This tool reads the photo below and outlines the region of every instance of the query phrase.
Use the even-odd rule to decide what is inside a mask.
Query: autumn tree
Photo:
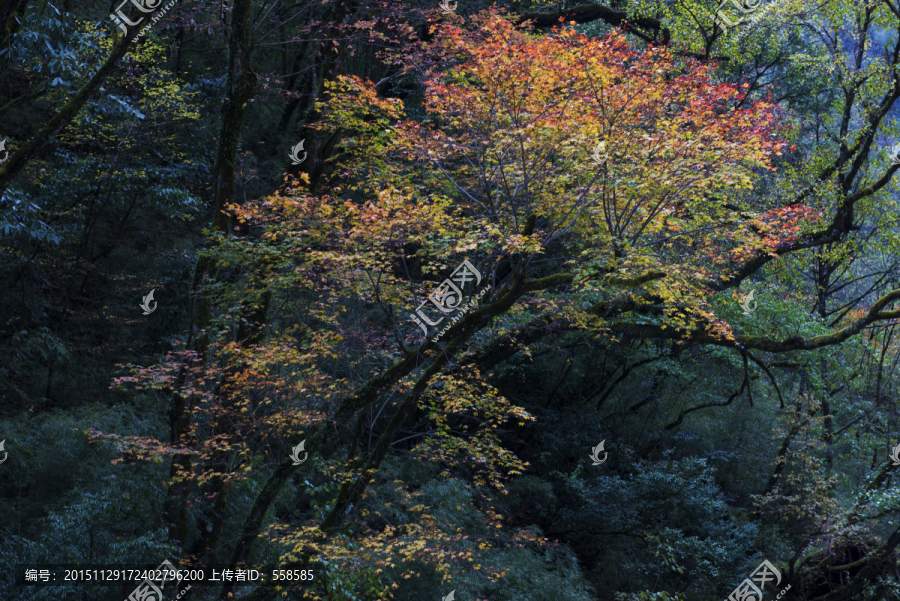
[[[503,490],[505,478],[525,468],[490,431],[526,414],[491,387],[490,369],[547,337],[573,331],[604,340],[652,340],[713,347],[735,355],[744,375],[734,395],[677,409],[662,430],[675,431],[700,415],[750,394],[755,367],[778,388],[773,369],[807,370],[774,365],[779,354],[833,347],[898,316],[889,264],[874,285],[848,300],[839,298],[837,278],[860,252],[847,244],[865,224],[867,241],[895,226],[880,204],[896,167],[871,166],[876,140],[900,91],[892,66],[898,61],[897,43],[880,60],[846,59],[834,48],[802,54],[796,63],[825,78],[837,64],[841,83],[836,119],[798,125],[784,104],[785,57],[748,67],[703,62],[730,46],[703,3],[664,4],[583,5],[561,12],[528,12],[510,20],[551,28],[563,14],[580,24],[603,20],[648,43],[642,50],[620,32],[594,39],[564,27],[537,38],[490,14],[473,17],[474,30],[445,25],[423,34],[431,45],[396,59],[386,78],[337,77],[350,60],[339,36],[374,42],[387,26],[350,2],[308,9],[330,22],[313,27],[290,61],[286,27],[292,7],[277,5],[277,21],[253,22],[253,2],[237,2],[221,22],[228,41],[227,81],[212,181],[215,230],[195,272],[188,351],[137,377],[174,390],[171,440],[119,439],[129,458],[175,456],[169,513],[172,539],[185,543],[190,486],[202,485],[208,518],[199,551],[218,548],[231,484],[244,482],[243,462],[270,473],[247,518],[231,563],[245,562],[272,506],[300,471],[282,457],[299,437],[328,456],[318,475],[332,487],[318,493],[304,529],[275,524],[269,534],[300,556],[320,555],[351,566],[354,556],[334,537],[346,535],[389,565],[394,555],[441,557],[441,545],[462,544],[422,516],[435,548],[415,549],[414,531],[390,528],[362,508],[373,488],[385,484],[388,462],[399,448],[446,467],[478,491]],[[286,126],[320,121],[312,133],[311,160],[278,194],[236,207],[241,140],[258,83],[254,32],[261,24],[279,31],[287,102],[279,121]],[[797,268],[815,252],[819,314],[830,319],[826,328],[800,328],[790,335],[754,335],[721,307],[739,285],[775,265]],[[477,267],[487,296],[452,323],[435,304],[425,305],[427,321],[441,324],[421,341],[419,306],[465,258]],[[888,2],[857,7],[861,29],[848,31],[842,18],[820,13],[811,22],[829,39],[856,35],[861,49],[874,29],[894,24]],[[424,107],[385,99],[385,80],[405,77],[423,87]],[[283,308],[272,314],[273,300],[285,299],[304,318],[289,337],[267,336],[268,325],[291,323]],[[806,164],[794,163],[784,139],[802,134],[836,142],[810,147]],[[789,448],[804,435],[801,409],[783,434],[778,461],[801,457]],[[833,438],[830,386],[815,409],[806,409],[811,421]],[[831,599],[854,594],[872,574],[862,569],[853,584]],[[783,463],[777,464],[764,493],[776,495]],[[880,561],[896,546],[893,538],[871,558]],[[622,367],[623,375],[656,359],[648,357]],[[479,507],[492,525],[499,524],[486,500]],[[717,78],[730,68],[738,84],[724,84]],[[773,64],[780,80],[773,88],[765,81]],[[828,481],[811,476],[809,480],[825,491]],[[353,314],[337,309],[349,301]]]
[[[675,59],[665,49],[634,50],[620,34],[592,40],[565,28],[546,38],[534,38],[495,18],[471,34],[452,26],[442,30],[441,43],[458,64],[429,74],[426,85],[427,122],[402,121],[398,102],[379,99],[370,83],[348,77],[335,86],[321,127],[356,131],[341,148],[351,157],[344,179],[329,195],[307,196],[300,181],[291,182],[282,194],[234,210],[239,219],[265,231],[259,243],[221,239],[220,262],[265,265],[269,290],[277,296],[298,285],[313,311],[302,327],[307,366],[332,374],[304,389],[305,407],[285,398],[269,409],[285,417],[235,430],[255,433],[242,456],[265,447],[251,441],[280,436],[276,423],[300,426],[308,449],[350,448],[347,457],[327,467],[342,484],[310,526],[291,536],[277,526],[280,540],[294,544],[293,556],[344,557],[326,536],[344,527],[348,515],[365,524],[368,513],[352,513],[378,478],[391,446],[403,438],[424,438],[412,451],[460,471],[470,456],[477,462],[463,471],[476,487],[497,487],[522,467],[494,438],[440,425],[471,413],[486,427],[516,413],[514,408],[489,416],[503,401],[493,398],[483,374],[518,350],[515,340],[529,338],[531,330],[585,328],[604,336],[639,312],[661,331],[732,347],[739,344],[728,322],[716,316],[708,301],[713,294],[739,282],[747,262],[795,239],[818,218],[809,208],[753,207],[723,200],[724,195],[751,188],[758,172],[768,170],[781,149],[778,108],[764,101],[734,109],[740,87],[712,82],[710,67]],[[422,274],[447,274],[466,256],[475,265],[491,292],[436,341],[420,342],[420,329],[405,316],[415,312],[434,283],[409,277],[414,262]],[[289,390],[266,382],[265,371],[243,369],[222,392],[197,397],[198,444],[173,448],[143,440],[124,446],[131,452],[196,452],[238,444],[238,438],[211,436],[223,411],[254,414],[270,403],[252,390]],[[279,461],[250,512],[231,563],[245,562],[268,509],[298,469],[289,462]],[[347,295],[373,311],[362,323],[350,322],[328,309]],[[382,351],[385,369],[367,366],[372,341],[393,339],[396,349]],[[268,340],[252,352],[265,362],[283,363]],[[389,530],[360,537],[361,546],[381,550]],[[335,379],[334,357],[350,358],[353,376]],[[385,403],[390,409],[383,426],[368,412]],[[213,354],[228,365],[237,359],[224,345]],[[787,214],[796,231],[773,225]],[[215,400],[223,392],[234,400],[228,407]],[[259,282],[241,288],[257,296]]]

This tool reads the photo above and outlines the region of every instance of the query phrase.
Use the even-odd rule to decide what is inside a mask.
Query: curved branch
[[[661,32],[663,38],[658,42],[664,46],[669,44],[670,36],[669,29],[663,26],[660,20],[649,17],[629,17],[627,13],[597,4],[582,4],[562,11],[542,12],[527,12],[520,15],[522,21],[531,21],[536,27],[543,28],[559,25],[561,21],[574,21],[579,24],[593,22],[599,20],[613,26],[619,26],[625,23],[631,24],[653,32],[653,36],[629,28],[629,32],[649,43],[657,41]]]
[[[765,363],[758,359],[750,353],[748,353],[749,358],[755,363],[762,368],[767,375],[773,385],[775,389],[780,402],[780,408],[784,409],[785,405],[783,397],[777,382],[774,376]]]
[[[749,385],[751,379],[747,365],[747,353],[742,351],[744,366],[744,377],[739,389],[730,395],[726,401],[722,402],[716,402],[706,403],[683,410],[680,414],[676,421],[671,423],[664,427],[665,430],[670,430],[680,425],[688,414],[703,409],[711,407],[722,407],[730,405],[734,400],[738,398]]]
[[[592,395],[585,401],[589,401],[598,393],[603,391],[603,394],[597,403],[596,408],[597,410],[601,409],[606,400],[621,382],[636,368],[643,365],[660,360],[669,354],[665,352],[657,356],[638,361],[629,366],[624,369],[622,373],[604,392],[602,388]],[[633,413],[639,408],[640,403],[629,408],[629,411]]]
[[[739,335],[729,339],[712,335],[705,330],[694,330],[686,333],[652,324],[617,323],[610,326],[614,331],[622,332],[627,331],[632,334],[649,338],[688,340],[695,343],[743,349],[754,349],[774,353],[780,353],[799,350],[812,350],[841,343],[860,332],[869,325],[876,322],[900,318],[900,309],[881,311],[885,306],[894,301],[900,299],[900,289],[896,289],[879,298],[865,315],[846,327],[832,333],[808,338],[796,336],[781,340],[760,336],[749,336]]]

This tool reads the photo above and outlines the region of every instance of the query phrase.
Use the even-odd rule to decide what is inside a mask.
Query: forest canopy
[[[899,462],[900,225],[894,174],[899,169],[900,11],[892,2],[701,1],[570,4],[289,0],[125,0],[120,6],[0,0],[0,414],[0,566],[0,598],[14,600],[334,600],[870,601],[900,599],[900,495],[892,479]],[[151,568],[170,569],[179,577],[153,577]]]

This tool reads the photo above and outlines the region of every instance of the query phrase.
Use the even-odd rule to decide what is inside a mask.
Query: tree
[[[300,181],[291,182],[283,194],[233,209],[240,220],[266,230],[259,243],[224,239],[220,248],[243,258],[230,260],[267,266],[271,290],[297,283],[316,309],[305,326],[313,367],[338,356],[354,357],[345,334],[394,337],[398,349],[384,355],[393,365],[334,383],[306,397],[326,412],[308,423],[306,449],[326,448],[344,439],[333,440],[331,424],[347,427],[354,442],[338,473],[343,484],[316,528],[299,531],[297,554],[327,551],[313,534],[334,532],[364,495],[402,429],[441,423],[440,413],[428,413],[426,406],[460,417],[483,396],[486,384],[477,367],[495,359],[490,349],[505,346],[504,336],[484,338],[473,356],[461,354],[495,322],[523,322],[537,305],[566,321],[601,332],[611,317],[639,308],[665,318],[663,325],[684,332],[696,326],[716,340],[729,341],[729,324],[716,318],[706,303],[712,272],[739,269],[743,257],[783,239],[766,228],[771,216],[747,217],[749,210],[716,199],[715,190],[752,185],[752,167],[767,169],[779,148],[775,107],[761,101],[741,110],[728,110],[739,88],[711,82],[708,66],[678,63],[662,48],[637,53],[618,35],[595,41],[562,29],[553,38],[532,39],[496,18],[471,34],[449,27],[441,44],[466,59],[443,78],[428,81],[427,105],[434,117],[432,124],[398,122],[391,135],[349,137],[344,151],[357,157],[349,180],[332,191],[364,196],[360,202],[302,194]],[[419,329],[397,313],[411,310],[410,293],[428,288],[408,279],[407,245],[416,245],[423,273],[444,272],[470,253],[492,289],[485,303],[467,313],[444,334],[442,342],[427,342],[412,350]],[[396,114],[397,101],[379,101],[371,84],[350,77],[334,89],[322,126],[373,131]],[[267,511],[297,468],[282,461],[256,499],[231,562],[245,562]],[[328,308],[349,294],[381,312],[380,323],[349,324]],[[500,484],[499,475],[517,470],[495,443],[477,443],[488,472],[475,485]],[[449,463],[460,443],[447,436],[415,448]],[[398,395],[386,425],[376,428],[365,416],[375,402]],[[577,286],[577,293],[564,300],[542,292],[565,285]],[[377,436],[361,455],[356,450],[365,429]],[[454,391],[472,389],[472,400],[458,406]],[[672,242],[688,234],[693,239],[679,247]],[[641,132],[634,148],[624,143]],[[571,270],[553,269],[570,261]],[[311,334],[331,330],[329,338]]]

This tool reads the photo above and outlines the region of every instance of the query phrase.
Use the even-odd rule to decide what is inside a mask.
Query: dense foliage
[[[900,213],[897,202],[900,11],[890,0],[751,3],[623,1],[604,4],[353,2],[262,0],[96,3],[0,0],[0,543],[0,599],[121,600],[141,582],[17,585],[27,566],[159,566],[233,570],[263,566],[314,569],[312,581],[188,583],[165,587],[165,599],[474,600],[704,601],[729,598],[766,562],[779,573],[757,581],[766,600],[844,601],[900,599],[900,490],[892,479],[900,463]]]

